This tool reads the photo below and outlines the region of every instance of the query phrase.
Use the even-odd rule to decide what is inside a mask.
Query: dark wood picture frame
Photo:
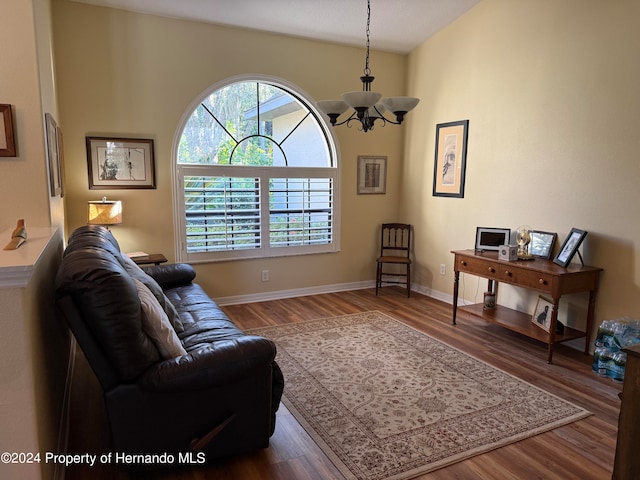
[[[570,264],[573,257],[577,252],[588,232],[577,228],[572,228],[570,232],[565,239],[557,255],[553,260],[553,262],[563,267],[567,267]]]
[[[433,189],[433,196],[463,198],[464,194],[469,120],[464,120],[437,124],[436,129]]]
[[[154,150],[154,139],[101,137],[86,137],[89,189],[156,189]]]
[[[58,127],[56,121],[50,113],[45,113],[45,121],[47,156],[49,170],[50,194],[53,197],[60,195],[62,190],[61,179],[61,174],[59,158],[58,133]]]
[[[0,104],[0,157],[15,157],[16,155],[15,133],[13,125],[13,110],[11,104]]]
[[[550,259],[557,237],[557,233],[537,230],[532,230],[530,233],[531,240],[529,246],[529,253],[539,258]]]

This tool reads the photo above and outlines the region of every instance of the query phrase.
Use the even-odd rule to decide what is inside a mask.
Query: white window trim
[[[340,252],[341,198],[341,159],[336,137],[330,125],[326,122],[323,114],[316,108],[311,96],[296,86],[280,78],[262,75],[239,75],[218,82],[201,92],[187,108],[181,117],[174,134],[172,145],[171,164],[175,257],[177,262],[189,263],[193,264],[245,259]],[[333,196],[333,235],[332,244],[269,248],[268,244],[257,249],[216,252],[188,253],[183,233],[186,229],[186,221],[184,199],[184,172],[195,175],[211,176],[213,172],[209,166],[177,164],[178,151],[182,132],[196,107],[207,97],[214,92],[230,84],[243,81],[253,81],[271,83],[281,86],[302,99],[309,109],[313,111],[323,130],[335,163],[334,167],[275,167],[221,166],[229,176],[250,177],[263,170],[268,170],[267,177],[279,177],[280,168],[285,169],[289,177],[324,177],[330,176],[334,179]],[[268,189],[262,189],[261,205],[268,205]]]

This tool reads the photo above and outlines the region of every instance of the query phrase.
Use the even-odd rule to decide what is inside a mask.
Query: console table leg
[[[458,300],[459,278],[459,271],[454,271],[454,277],[453,300],[453,325],[456,325],[456,321],[457,307]]]
[[[596,296],[596,291],[592,289],[589,293],[588,309],[587,318],[585,337],[585,347],[584,354],[587,355],[589,354],[589,349],[591,344],[590,339],[592,334],[594,317],[595,310]]]

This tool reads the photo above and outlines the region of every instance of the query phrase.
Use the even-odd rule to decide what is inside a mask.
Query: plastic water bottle
[[[624,378],[626,364],[626,360],[627,354],[623,352],[619,351],[612,355],[612,358],[609,370],[609,375],[611,379],[618,382],[622,382]]]

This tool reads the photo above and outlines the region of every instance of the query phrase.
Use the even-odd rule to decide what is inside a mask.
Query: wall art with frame
[[[386,194],[386,180],[387,156],[358,156],[357,189],[357,194]]]
[[[16,155],[15,134],[13,124],[13,115],[12,106],[9,104],[0,104],[0,157],[15,157]]]
[[[86,143],[89,183],[89,189],[156,189],[154,154],[154,139],[117,138],[105,137],[86,137]]]
[[[59,153],[59,145],[58,140],[59,136],[57,123],[50,113],[45,113],[45,121],[47,156],[49,170],[50,190],[50,195],[53,197],[61,195],[62,189],[61,171]]]
[[[570,264],[573,257],[577,252],[588,232],[577,228],[572,228],[570,232],[564,241],[557,255],[553,260],[553,262],[563,267],[567,267]],[[580,259],[582,261],[581,256]]]
[[[436,125],[436,143],[434,163],[433,196],[464,198],[466,164],[469,120],[464,120],[439,124]]]

